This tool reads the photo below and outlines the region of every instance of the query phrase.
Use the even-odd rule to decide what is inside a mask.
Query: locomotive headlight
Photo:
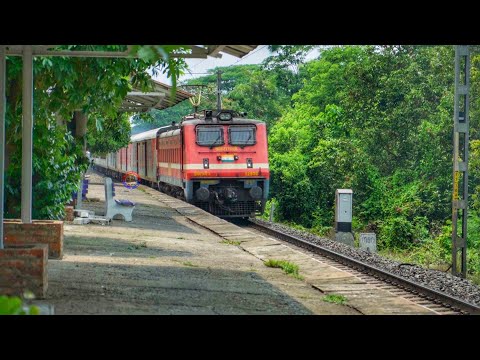
[[[253,162],[251,158],[247,158],[247,168],[253,168]]]
[[[203,168],[205,169],[209,169],[209,160],[208,158],[204,158],[203,161]]]
[[[220,112],[217,116],[219,120],[224,121],[228,121],[232,120],[232,114],[229,112]]]

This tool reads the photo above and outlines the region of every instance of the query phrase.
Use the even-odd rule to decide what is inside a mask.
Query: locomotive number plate
[[[233,162],[234,160],[234,156],[232,155],[222,155],[221,158],[222,161],[225,162]]]
[[[237,151],[238,149],[238,147],[230,147],[224,146],[226,147],[219,147],[215,148],[215,152],[230,152]]]

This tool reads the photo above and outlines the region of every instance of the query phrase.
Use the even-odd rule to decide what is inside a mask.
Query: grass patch
[[[128,250],[138,250],[142,248],[147,248],[147,244],[146,241],[143,241],[138,244],[134,244],[127,247]]]
[[[236,245],[237,246],[241,244],[241,242],[239,241],[224,240],[220,242],[223,244],[234,245]]]
[[[287,274],[292,276],[298,279],[303,280],[303,278],[299,273],[299,269],[298,265],[295,264],[287,261],[281,260],[269,259],[263,264],[268,267],[279,268],[280,268]]]
[[[183,265],[191,267],[197,267],[199,266],[192,263],[190,261],[186,261],[182,263]]]
[[[177,239],[182,239],[182,240],[186,238],[182,237],[177,237]]]
[[[345,305],[348,300],[345,296],[341,295],[333,294],[328,294],[330,295],[326,295],[323,297],[323,301],[331,303],[339,304],[340,305]]]

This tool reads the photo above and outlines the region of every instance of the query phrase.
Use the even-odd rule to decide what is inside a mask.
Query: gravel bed
[[[326,238],[322,238],[307,232],[298,230],[276,223],[271,224],[266,221],[256,219],[252,221],[271,228],[292,235],[300,237],[315,244],[329,249],[374,266],[423,285],[435,290],[457,297],[467,302],[480,306],[480,288],[468,280],[452,276],[451,274],[435,270],[423,268],[417,265],[400,263],[357,248],[353,248],[349,246]]]

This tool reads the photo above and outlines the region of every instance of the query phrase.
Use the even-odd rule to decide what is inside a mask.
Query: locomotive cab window
[[[256,143],[256,126],[229,126],[229,143],[232,145],[242,146],[253,145]]]
[[[196,141],[198,145],[205,146],[211,146],[211,147],[215,146],[224,145],[224,139],[223,128],[218,126],[197,126],[196,131]]]

